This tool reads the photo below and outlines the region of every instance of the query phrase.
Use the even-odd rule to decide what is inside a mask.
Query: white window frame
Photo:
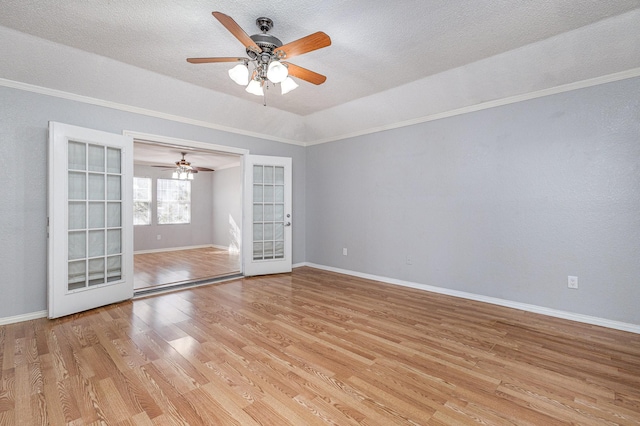
[[[133,191],[134,196],[133,200],[134,208],[134,226],[148,226],[152,224],[152,216],[153,194],[153,179],[146,177],[133,177],[134,186]],[[135,209],[137,204],[141,204],[144,203],[147,205],[147,211],[148,223],[135,223],[136,218]],[[138,180],[143,180],[148,181],[148,199],[138,199],[137,197],[139,190],[136,184]]]
[[[156,217],[158,225],[170,225],[191,224],[191,200],[192,186],[190,180],[182,180],[157,178],[156,181]],[[162,204],[164,203],[170,203],[170,205],[175,205],[178,212],[178,216],[174,216],[171,221],[163,221],[161,216],[164,210]],[[177,194],[181,185],[188,187],[188,200],[180,200]],[[164,187],[164,182],[167,182],[167,185],[176,187],[169,189],[174,195],[165,201],[164,193],[162,197],[160,192],[167,191]],[[181,220],[182,214],[179,213],[184,209],[186,209],[188,218],[185,220]]]

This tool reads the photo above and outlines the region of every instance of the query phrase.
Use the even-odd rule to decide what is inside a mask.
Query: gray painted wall
[[[640,79],[636,78],[360,137],[309,147],[307,153],[307,261],[313,263],[629,323],[640,324],[640,112]],[[579,276],[579,290],[567,289],[567,275]],[[348,256],[342,256],[342,247],[348,248]]]
[[[293,157],[293,211],[297,218],[296,226],[293,230],[293,263],[303,262],[305,258],[305,148],[298,146],[245,136],[77,102],[0,86],[0,201],[0,262],[0,318],[4,318],[46,310],[47,239],[46,234],[47,200],[47,151],[48,121],[56,121],[116,133],[127,130],[248,149],[254,154]]]
[[[155,203],[152,203],[151,225],[142,225],[134,226],[134,251],[138,251],[206,245],[213,245],[213,223],[212,219],[213,199],[213,190],[212,173],[198,173],[191,184],[191,223],[187,224],[165,225],[157,225]],[[152,178],[153,196],[155,201],[157,178],[171,179],[171,172],[158,168],[141,165],[134,165],[134,176]],[[156,239],[159,234],[161,239]]]
[[[46,247],[47,121],[52,120],[117,133],[130,130],[250,149],[255,154],[293,157],[294,264],[304,261],[631,323],[640,325],[640,213],[640,79],[636,78],[375,134],[305,148],[218,131],[32,93],[0,86],[0,247],[0,319],[46,309]],[[581,281],[579,290],[567,290],[567,275],[577,275]],[[342,256],[342,247],[349,248],[349,256]],[[411,256],[413,265],[406,265],[406,256]]]
[[[242,179],[241,166],[218,170],[212,173],[213,193],[213,245],[226,247],[231,250],[235,250],[239,249],[239,239],[238,228],[241,224],[242,220]]]

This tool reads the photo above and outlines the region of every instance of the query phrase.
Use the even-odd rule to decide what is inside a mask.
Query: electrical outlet
[[[159,234],[157,234],[157,240],[161,240],[161,235]]]
[[[345,256],[347,256],[348,252],[347,248],[343,248],[342,250],[342,254]]]
[[[576,276],[568,276],[568,288],[574,289],[578,289],[578,277]]]
[[[412,265],[412,260],[411,256],[407,255],[406,260],[406,264],[408,265]]]

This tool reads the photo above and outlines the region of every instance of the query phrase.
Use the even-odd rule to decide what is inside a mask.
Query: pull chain
[[[265,88],[263,96],[263,106],[267,107],[266,99],[266,95],[268,91],[269,87],[269,84],[267,79],[265,84]]]

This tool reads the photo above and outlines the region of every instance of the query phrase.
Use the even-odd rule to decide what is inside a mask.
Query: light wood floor
[[[242,279],[125,302],[57,320],[40,319],[0,327],[0,424],[51,425],[74,424],[162,425],[175,424],[301,425],[322,424],[353,425],[433,424],[602,425],[640,423],[640,335],[597,327],[312,269],[304,267],[284,275]]]
[[[164,252],[138,254],[134,255],[134,286],[135,290],[199,280],[239,273],[240,269],[240,262],[239,255],[228,251],[216,248],[199,248],[197,249],[180,250]]]

